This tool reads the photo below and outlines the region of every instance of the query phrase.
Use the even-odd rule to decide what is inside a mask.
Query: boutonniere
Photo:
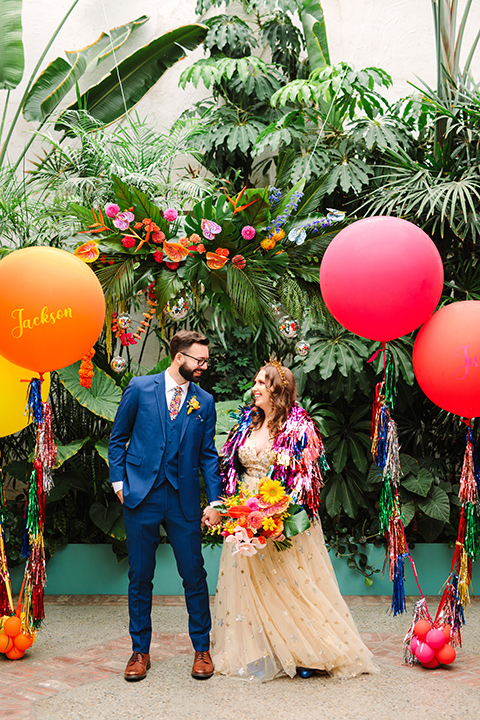
[[[188,409],[187,414],[189,414],[195,410],[197,410],[200,408],[200,404],[195,395],[187,402]]]

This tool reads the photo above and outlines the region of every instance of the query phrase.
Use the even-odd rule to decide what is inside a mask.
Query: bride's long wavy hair
[[[270,432],[273,437],[277,435],[288,416],[292,407],[296,400],[296,385],[294,377],[291,371],[287,367],[281,366],[281,370],[271,364],[267,364],[258,370],[255,376],[255,381],[261,369],[265,371],[266,381],[266,386],[273,404],[273,417],[269,423]],[[254,407],[251,416],[251,424],[254,429],[259,428],[263,423],[265,419],[264,411],[260,408]]]

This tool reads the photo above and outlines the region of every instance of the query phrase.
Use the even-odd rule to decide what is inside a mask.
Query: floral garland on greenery
[[[210,196],[196,204],[188,214],[182,215],[174,208],[160,209],[142,192],[113,177],[116,201],[107,203],[104,208],[87,208],[72,204],[71,209],[81,220],[85,228],[81,232],[96,236],[75,249],[74,254],[94,266],[106,294],[107,306],[107,334],[114,319],[113,312],[122,313],[129,305],[136,294],[154,283],[154,293],[157,301],[156,314],[160,316],[169,302],[183,293],[191,292],[197,300],[202,292],[212,303],[230,311],[243,323],[256,327],[266,315],[272,319],[272,305],[283,299],[287,304],[291,293],[279,293],[279,281],[289,268],[289,282],[295,282],[300,296],[309,286],[312,293],[319,293],[316,267],[310,265],[310,260],[324,249],[324,233],[332,224],[343,220],[344,213],[329,212],[327,216],[318,217],[319,187],[304,192],[304,180],[286,193],[277,188],[244,189],[234,198],[226,192],[217,196]],[[301,301],[297,306],[304,307],[307,303]]]
[[[295,503],[303,506],[310,518],[314,518],[318,512],[320,501],[320,491],[324,484],[322,471],[324,472],[328,469],[322,437],[315,423],[305,410],[295,403],[275,439],[272,448],[275,455],[271,477],[273,481],[278,481],[292,497]],[[226,496],[235,494],[241,481],[235,468],[237,451],[244,443],[251,426],[252,407],[240,408],[238,422],[231,431],[222,451],[221,470]]]

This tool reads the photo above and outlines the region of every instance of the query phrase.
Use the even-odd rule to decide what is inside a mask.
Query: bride
[[[340,678],[377,670],[372,662],[372,655],[362,641],[346,604],[341,595],[325,545],[318,513],[319,493],[322,483],[320,467],[323,453],[323,443],[314,422],[296,402],[295,380],[290,370],[272,358],[256,375],[253,390],[253,405],[243,411],[238,424],[233,428],[223,449],[223,475],[226,496],[235,493],[240,480],[252,492],[258,492],[258,481],[273,467],[275,479],[281,479],[289,492],[295,487],[297,502],[302,503],[312,521],[311,528],[292,538],[292,548],[279,552],[270,540],[257,554],[249,557],[232,553],[232,545],[224,543],[220,565],[214,612],[212,652],[216,672],[249,680],[266,681],[282,675],[309,677],[317,670]]]

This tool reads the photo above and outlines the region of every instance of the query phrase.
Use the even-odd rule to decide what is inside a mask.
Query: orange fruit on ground
[[[24,656],[25,652],[24,650],[20,650],[13,646],[9,651],[5,653],[7,657],[11,660],[16,660],[20,659]]]
[[[7,635],[2,631],[0,631],[0,653],[4,653],[8,651],[13,645],[13,641],[11,637]]]
[[[33,643],[33,637],[23,631],[21,631],[18,635],[13,638],[14,646],[19,650],[24,651],[31,647]]]
[[[3,629],[6,635],[13,637],[19,634],[21,630],[21,621],[19,617],[14,616],[8,618],[5,620]]]

